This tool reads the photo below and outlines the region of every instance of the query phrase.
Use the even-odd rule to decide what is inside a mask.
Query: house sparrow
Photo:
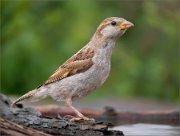
[[[108,76],[110,71],[111,61],[112,50],[115,45],[117,39],[124,34],[127,29],[134,26],[132,23],[122,18],[115,17],[111,17],[106,19],[100,24],[95,33],[88,44],[83,47],[83,48],[70,58],[53,73],[45,83],[33,90],[29,92],[22,96],[13,103],[13,105],[25,99],[42,99],[49,96],[58,101],[64,101],[67,105],[69,107],[75,112],[78,117],[76,118],[72,118],[72,120],[80,120],[78,119],[87,120],[94,120],[87,117],[80,113],[77,109],[72,106],[72,101],[75,99],[80,98],[84,96],[93,91],[104,83]]]

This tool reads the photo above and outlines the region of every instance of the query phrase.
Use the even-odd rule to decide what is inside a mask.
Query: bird
[[[112,51],[118,38],[122,36],[126,31],[128,29],[134,26],[134,24],[130,22],[123,18],[115,17],[109,17],[102,21],[96,30],[90,41],[81,49],[75,54],[62,64],[48,79],[48,80],[38,87],[33,90],[28,92],[19,98],[15,101],[14,101],[12,105],[16,105],[19,102],[26,99],[33,100],[40,100],[45,98],[50,97],[59,102],[64,102],[67,106],[73,110],[77,117],[71,117],[71,121],[81,120],[92,121],[95,119],[86,117],[73,106],[72,103],[74,100],[79,99],[94,91],[104,83],[109,75],[111,67],[111,61]]]

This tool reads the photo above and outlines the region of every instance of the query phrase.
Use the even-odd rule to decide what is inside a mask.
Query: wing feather
[[[84,48],[81,50],[76,54],[69,59],[54,72],[45,83],[45,85],[55,82],[67,77],[74,75],[78,73],[84,72],[90,68],[93,64],[92,57],[93,59],[94,54],[94,50],[91,48]]]

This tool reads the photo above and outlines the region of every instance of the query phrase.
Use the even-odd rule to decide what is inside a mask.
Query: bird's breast
[[[109,74],[111,65],[111,56],[112,52],[111,48],[106,48],[108,49],[99,49],[99,50],[94,58],[93,58],[95,70],[96,72],[97,77],[98,75],[97,80],[98,78],[100,83],[101,81],[100,85],[104,83],[104,82],[107,78]]]

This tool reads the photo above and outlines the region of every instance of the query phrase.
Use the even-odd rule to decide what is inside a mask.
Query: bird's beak
[[[120,28],[122,30],[127,30],[129,28],[134,26],[134,24],[126,20],[123,22],[119,25],[118,24],[118,28]]]

